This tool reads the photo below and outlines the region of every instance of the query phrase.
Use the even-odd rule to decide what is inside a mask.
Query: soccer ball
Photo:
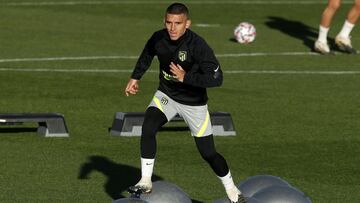
[[[256,31],[255,27],[251,23],[245,22],[241,22],[234,30],[234,36],[237,41],[238,42],[242,44],[246,44],[250,43],[254,41],[256,36]]]

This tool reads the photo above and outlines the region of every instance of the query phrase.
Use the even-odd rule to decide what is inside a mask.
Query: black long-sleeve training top
[[[131,77],[133,79],[140,80],[143,75],[150,66],[155,54],[160,62],[160,70],[159,77],[160,83],[158,89],[174,100],[180,103],[194,106],[206,104],[208,99],[206,88],[220,86],[222,83],[223,77],[219,62],[216,58],[213,51],[205,41],[205,40],[191,30],[187,29],[185,33],[176,41],[171,40],[166,29],[155,32],[147,42],[137,62]],[[170,67],[169,66],[171,62],[178,64],[186,71],[183,82],[179,82],[170,71]]]

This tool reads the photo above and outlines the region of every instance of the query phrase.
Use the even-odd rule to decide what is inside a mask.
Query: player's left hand
[[[178,81],[183,82],[184,78],[186,72],[183,69],[179,64],[174,64],[176,63],[171,62],[169,66],[170,68],[170,70],[176,77]]]

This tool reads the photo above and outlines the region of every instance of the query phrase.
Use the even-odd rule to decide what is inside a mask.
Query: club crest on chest
[[[185,51],[179,51],[178,56],[179,60],[183,62],[184,61],[187,59],[187,52]]]

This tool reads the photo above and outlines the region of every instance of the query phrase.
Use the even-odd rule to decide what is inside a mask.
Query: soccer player
[[[160,62],[159,80],[160,80],[159,86],[145,113],[144,122],[142,126],[142,133],[140,141],[141,161],[141,179],[136,185],[129,188],[129,193],[146,193],[151,192],[152,188],[151,176],[152,176],[156,152],[156,134],[159,129],[177,114],[181,115],[189,127],[196,144],[197,148],[203,159],[205,159],[224,185],[227,195],[231,202],[245,202],[245,199],[234,183],[226,161],[215,149],[207,103],[208,98],[206,88],[221,86],[223,78],[222,71],[213,51],[205,41],[204,39],[189,29],[191,23],[188,10],[184,4],[178,3],[173,3],[166,9],[164,20],[165,29],[155,32],[147,42],[137,62],[130,79],[127,84],[125,91],[126,96],[137,94],[139,89],[138,82],[149,67],[155,54]]]
[[[347,17],[340,32],[338,34],[335,39],[335,43],[338,48],[342,51],[352,54],[356,54],[357,50],[352,47],[350,36],[350,33],[357,22],[359,18],[360,12],[360,0],[354,0],[354,4],[348,12]],[[327,42],[327,37],[331,22],[336,12],[339,8],[341,4],[341,0],[328,0],[328,5],[323,11],[321,20],[319,28],[319,35],[317,41],[315,42],[314,49],[318,52],[322,54],[327,54],[331,53],[329,46]]]

